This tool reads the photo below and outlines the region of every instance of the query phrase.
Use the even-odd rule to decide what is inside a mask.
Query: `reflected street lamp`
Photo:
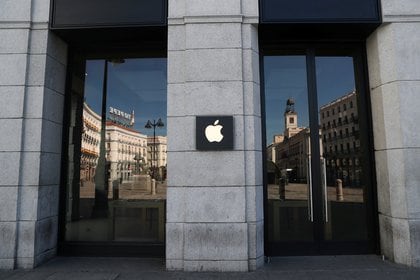
[[[160,117],[157,122],[154,119],[152,123],[149,119],[147,122],[145,126],[145,128],[149,129],[153,128],[153,138],[152,155],[152,159],[151,157],[152,163],[151,165],[152,169],[152,177],[154,180],[155,176],[155,167],[156,169],[154,162],[156,160],[155,156],[156,148],[156,138],[155,133],[156,127],[162,128],[163,126],[164,128],[164,124],[162,121]]]

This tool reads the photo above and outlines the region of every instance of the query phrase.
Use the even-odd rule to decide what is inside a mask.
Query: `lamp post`
[[[144,127],[148,129],[153,128],[153,138],[152,155],[152,159],[151,157],[152,163],[151,165],[152,169],[152,177],[154,180],[155,176],[155,168],[154,163],[155,159],[156,145],[155,140],[156,142],[155,133],[156,127],[162,128],[163,126],[164,128],[164,124],[161,119],[160,117],[157,122],[154,119],[152,123],[149,119]]]

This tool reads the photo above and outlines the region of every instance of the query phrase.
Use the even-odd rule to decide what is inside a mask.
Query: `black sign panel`
[[[338,23],[351,22],[375,22],[380,21],[380,17],[378,0],[260,0],[261,22],[264,23],[288,23],[292,22],[307,23],[311,23],[334,22]]]
[[[70,28],[81,27],[85,28],[100,27],[133,26],[148,26],[165,25],[167,16],[167,0],[74,0],[52,0],[53,7],[52,9],[51,28]]]
[[[196,146],[197,150],[233,150],[233,116],[197,116],[196,119]]]

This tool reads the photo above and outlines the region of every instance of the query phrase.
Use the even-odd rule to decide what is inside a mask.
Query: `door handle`
[[[328,223],[329,219],[328,218],[328,191],[327,187],[326,168],[326,162],[325,158],[321,158],[321,162],[323,169],[322,181],[323,187],[324,205],[325,222]]]
[[[308,155],[308,176],[309,182],[308,205],[308,217],[309,221],[313,222],[314,221],[313,210],[313,205],[312,186],[312,181],[311,162],[311,155]]]

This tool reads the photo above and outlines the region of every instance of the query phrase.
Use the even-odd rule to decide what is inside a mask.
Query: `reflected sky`
[[[166,58],[140,58],[136,59],[125,59],[124,64],[115,64],[109,63],[108,68],[107,111],[107,116],[109,116],[109,106],[113,107],[127,113],[135,112],[135,123],[133,128],[145,134],[151,135],[153,132],[144,128],[146,121],[161,118],[165,123],[165,127],[156,129],[156,135],[166,135],[166,118],[167,114],[166,105],[167,81],[167,62]],[[102,89],[104,70],[104,60],[87,60],[86,65],[85,90],[85,99],[87,103],[96,113],[101,114]]]
[[[354,90],[355,88],[355,83],[353,61],[353,57],[316,57],[315,61],[316,65],[317,88],[318,94],[318,108]]]
[[[287,100],[292,97],[295,102],[295,111],[298,112],[298,126],[308,126],[309,122],[308,115],[307,99],[306,60],[305,56],[264,56],[264,73],[266,121],[266,125],[267,145],[272,143],[274,134],[283,134],[284,130],[284,114]]]
[[[265,108],[266,120],[266,137],[267,145],[273,142],[273,136],[277,134],[283,134],[284,128],[284,113],[286,106],[287,99],[293,98],[295,102],[295,110],[298,114],[298,127],[309,127],[307,92],[307,83],[306,56],[302,55],[295,55],[293,56],[264,56],[264,63]],[[318,98],[318,108],[354,90],[355,86],[354,76],[353,61],[351,57],[316,57],[316,67]]]

